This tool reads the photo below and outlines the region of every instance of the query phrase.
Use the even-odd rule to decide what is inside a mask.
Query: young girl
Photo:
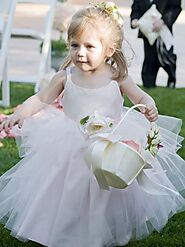
[[[135,111],[130,112],[118,128],[124,142],[132,144],[143,148],[147,141],[147,132],[150,127],[150,122],[157,121],[158,113],[154,100],[137,86],[132,81],[127,75],[127,68],[126,61],[121,49],[123,38],[121,18],[114,3],[101,3],[78,11],[72,18],[68,31],[68,38],[70,53],[61,70],[54,77],[48,87],[28,99],[16,110],[14,114],[1,123],[1,128],[6,129],[17,124],[19,128],[14,127],[14,132],[19,135],[20,147],[20,153],[23,158],[19,163],[0,177],[0,218],[7,228],[11,230],[11,234],[22,241],[32,240],[49,247],[96,247],[126,245],[130,239],[140,239],[148,235],[155,229],[159,231],[167,222],[169,217],[185,207],[185,200],[181,193],[185,188],[185,163],[176,153],[178,148],[179,132],[181,121],[175,118],[160,116],[157,122],[160,127],[161,139],[160,145],[162,146],[155,157],[148,172],[151,181],[161,185],[161,193],[149,193],[143,190],[136,179],[126,189],[119,189],[111,187],[107,190],[101,189],[93,172],[88,166],[84,157],[93,138],[90,137],[90,125],[86,125],[93,114],[99,117],[99,124],[103,117],[110,120],[108,128],[118,123],[126,109],[123,105],[122,95],[127,95],[134,104],[143,104],[147,107],[141,107],[142,113]],[[48,105],[56,99],[63,91],[63,112]],[[100,124],[95,126],[95,133],[101,127]],[[168,188],[163,194],[163,188]]]

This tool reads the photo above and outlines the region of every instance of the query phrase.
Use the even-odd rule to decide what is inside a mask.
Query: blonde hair
[[[111,58],[106,58],[106,62],[110,64],[113,72],[113,77],[118,80],[127,77],[128,73],[127,62],[122,50],[123,35],[123,31],[121,26],[115,18],[111,14],[106,12],[101,9],[94,7],[90,7],[80,10],[73,16],[67,32],[68,43],[72,37],[79,37],[84,31],[88,30],[91,25],[94,29],[103,29],[103,31],[101,30],[102,36],[102,41],[106,41],[110,42],[110,41],[116,44],[116,49],[114,53]],[[64,61],[63,65],[62,65],[61,69],[65,69],[72,63],[71,59],[69,54]]]

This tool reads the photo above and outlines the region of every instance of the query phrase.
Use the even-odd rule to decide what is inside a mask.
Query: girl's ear
[[[112,57],[112,56],[116,50],[117,45],[115,44],[117,43],[113,43],[108,47],[107,47],[106,51],[106,55],[108,58]]]

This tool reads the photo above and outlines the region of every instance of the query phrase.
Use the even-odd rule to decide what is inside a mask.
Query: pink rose
[[[131,147],[132,148],[137,151],[139,151],[139,145],[135,142],[132,140],[128,140],[126,141],[122,141],[122,143],[124,143]]]

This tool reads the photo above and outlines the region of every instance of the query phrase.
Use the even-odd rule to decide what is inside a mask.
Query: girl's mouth
[[[77,60],[78,63],[87,63],[87,61],[85,61]]]

